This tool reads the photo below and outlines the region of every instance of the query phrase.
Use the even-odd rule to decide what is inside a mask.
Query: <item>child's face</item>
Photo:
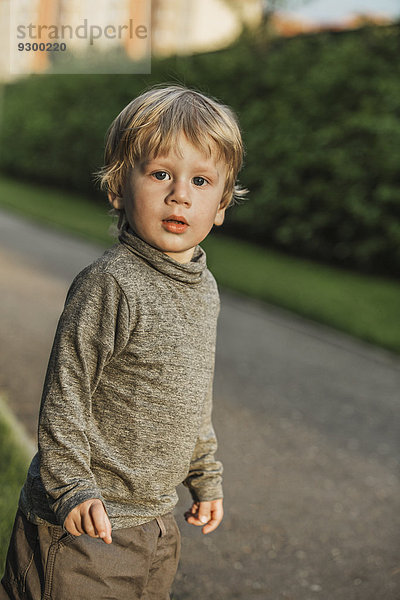
[[[141,239],[183,264],[191,260],[195,246],[206,237],[214,225],[221,225],[224,219],[225,209],[220,206],[227,175],[227,166],[222,162],[217,162],[192,145],[182,133],[179,140],[181,155],[173,150],[169,151],[167,155],[140,162],[129,173],[122,198],[110,194],[109,198],[114,208],[120,209],[124,208],[127,219],[131,227]]]

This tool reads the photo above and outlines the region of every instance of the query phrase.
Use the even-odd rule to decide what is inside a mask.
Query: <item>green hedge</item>
[[[213,95],[234,107],[239,115],[247,150],[246,163],[240,179],[251,191],[248,201],[229,211],[224,229],[239,236],[292,253],[367,271],[395,276],[400,266],[400,53],[400,24],[385,27],[368,26],[355,31],[308,35],[286,40],[266,41],[261,34],[246,34],[233,47],[221,52],[153,61],[152,75],[78,76],[34,76],[7,86],[5,90],[0,165],[5,172],[34,181],[46,182],[82,191],[93,197],[104,199],[94,189],[91,173],[101,165],[105,131],[112,119],[131,98],[153,83],[179,81]]]

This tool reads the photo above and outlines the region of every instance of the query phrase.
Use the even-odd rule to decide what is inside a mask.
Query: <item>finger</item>
[[[198,511],[199,505],[198,503],[193,503],[191,507],[184,513],[185,517],[187,516],[196,515]]]
[[[103,504],[99,501],[91,505],[90,512],[91,516],[95,530],[97,535],[107,543],[111,543],[111,526]]]
[[[205,524],[198,520],[198,518],[192,515],[187,518],[186,517],[186,521],[190,524],[198,526],[205,526],[203,525]]]
[[[80,525],[80,519],[79,512],[77,516],[75,510],[74,510],[69,513],[69,514],[65,520],[63,526],[66,531],[71,534],[77,537],[83,534],[83,532],[79,525]]]
[[[215,530],[220,524],[223,518],[223,510],[222,506],[218,506],[218,507],[213,510],[212,509],[212,514],[211,518],[207,524],[203,527],[202,532],[203,534],[207,534]]]
[[[211,502],[195,502],[192,506],[190,510],[185,513],[185,518],[188,523],[200,527],[205,525],[211,518]]]
[[[93,521],[90,509],[92,507],[89,507],[88,511],[82,514],[81,521],[82,519],[82,528],[84,532],[85,533],[91,537],[99,537]]]
[[[198,516],[197,514],[198,519],[203,525],[209,522],[211,518],[211,502],[200,502],[198,512]]]
[[[78,530],[76,526],[72,519],[67,518],[64,523],[64,529],[69,533],[77,537],[78,537],[83,534],[79,531]]]
[[[189,522],[192,522],[188,520],[190,519],[192,520],[195,519],[198,511],[199,505],[196,501],[196,503],[193,503],[191,507],[184,513],[185,520]]]
[[[104,506],[101,501],[91,504],[90,511],[91,519],[96,533],[105,543],[110,544],[112,543],[112,530],[110,521],[106,512]]]
[[[219,525],[221,521],[222,520],[212,519],[203,527],[202,532],[203,534],[207,534],[210,533],[216,529]]]
[[[190,508],[184,514],[186,521],[192,524],[201,525],[201,524],[198,519],[198,512],[200,503],[198,502],[194,502]]]

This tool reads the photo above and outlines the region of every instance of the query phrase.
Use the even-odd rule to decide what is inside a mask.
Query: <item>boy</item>
[[[188,523],[202,527],[205,534],[217,529],[222,519],[221,463],[215,460],[216,440],[211,421],[212,391],[217,316],[219,311],[218,291],[200,244],[214,225],[221,225],[232,198],[245,193],[234,183],[242,164],[243,150],[239,128],[230,109],[201,94],[180,86],[151,89],[132,101],[111,124],[106,144],[105,165],[99,176],[114,210],[119,215],[120,241],[80,273],[70,287],[56,333],[46,376],[39,418],[39,445],[21,494],[0,594],[0,598],[25,599],[168,599],[179,558],[180,538],[172,512],[177,501],[176,486],[183,481],[190,491],[194,502],[185,516]]]

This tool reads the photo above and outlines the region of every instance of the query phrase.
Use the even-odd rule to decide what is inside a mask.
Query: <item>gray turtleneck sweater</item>
[[[205,252],[197,245],[191,263],[181,264],[146,243],[125,226],[117,243],[77,276],[70,287],[56,333],[45,380],[39,419],[39,449],[32,461],[20,498],[20,508],[33,523],[62,524],[70,511],[81,502],[93,498],[102,499],[114,528],[135,526],[171,511],[177,501],[176,486],[182,482],[188,486],[195,501],[222,498],[221,478],[222,466],[214,457],[216,440],[211,421],[212,387],[219,297],[215,280],[207,268]]]

